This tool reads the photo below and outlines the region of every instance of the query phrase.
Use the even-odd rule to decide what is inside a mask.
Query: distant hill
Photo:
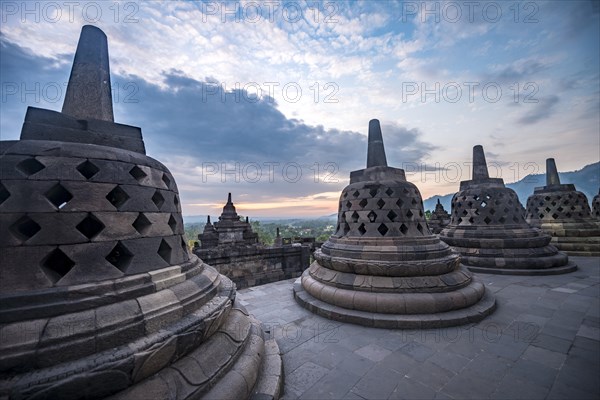
[[[592,199],[598,192],[600,185],[600,161],[586,166],[580,170],[569,172],[559,172],[561,183],[570,183],[575,184],[576,189],[584,193],[587,197],[590,204]],[[517,194],[521,202],[524,206],[527,199],[533,192],[535,187],[544,186],[546,181],[545,174],[531,174],[516,182],[505,185],[514,190]],[[443,195],[436,195],[424,200],[424,209],[433,211],[438,199],[449,213],[451,209],[451,200],[454,193]]]

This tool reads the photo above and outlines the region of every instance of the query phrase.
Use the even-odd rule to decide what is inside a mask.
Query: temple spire
[[[207,219],[207,224],[211,224],[210,214],[209,216],[208,214]]]
[[[230,204],[232,203],[232,198],[231,193],[228,193],[228,198],[227,203]]]
[[[481,145],[477,145],[473,147],[473,173],[472,180],[476,181],[479,180],[484,180],[489,178],[489,176],[483,147]]]
[[[546,184],[547,186],[556,185],[560,185],[560,180],[554,158],[548,158],[546,161]]]
[[[368,143],[367,168],[379,166],[387,166],[387,162],[385,152],[380,124],[379,120],[373,119],[369,122]]]
[[[63,105],[62,113],[77,119],[88,120],[93,119],[114,122],[109,65],[107,38],[103,31],[93,25],[85,25],[82,29],[74,59]]]

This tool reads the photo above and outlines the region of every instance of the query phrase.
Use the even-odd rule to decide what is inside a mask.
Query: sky
[[[545,173],[545,158],[555,157],[559,171],[572,171],[600,160],[600,3],[596,1],[508,1],[351,1],[134,2],[68,1],[40,2],[6,1],[0,2],[0,79],[1,85],[0,140],[17,140],[28,105],[60,111],[81,26],[88,24],[100,27],[108,36],[115,122],[142,127],[147,154],[167,165],[177,181],[184,215],[219,215],[230,191],[239,213],[253,217],[317,217],[336,213],[340,191],[349,183],[349,172],[366,166],[366,137],[369,119],[380,119],[389,166],[405,168],[408,180],[416,184],[424,198],[456,192],[460,181],[469,179],[472,146],[483,144],[492,176],[501,177],[509,184],[530,173]]]

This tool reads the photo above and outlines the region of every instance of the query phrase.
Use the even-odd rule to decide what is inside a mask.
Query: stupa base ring
[[[576,264],[570,261],[566,265],[557,267],[534,269],[515,269],[507,268],[485,267],[472,266],[468,265],[466,266],[471,272],[491,274],[508,275],[534,276],[555,275],[570,273],[576,271],[578,268]]]
[[[379,328],[394,329],[423,329],[442,328],[467,324],[481,321],[495,310],[496,306],[495,298],[486,290],[480,301],[471,306],[456,310],[431,314],[391,314],[377,313],[348,309],[324,302],[312,296],[302,287],[301,278],[297,278],[293,286],[294,297],[299,304],[313,313],[323,317],[341,322]]]

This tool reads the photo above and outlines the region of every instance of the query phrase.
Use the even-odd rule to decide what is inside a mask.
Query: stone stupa
[[[451,218],[448,212],[444,208],[439,199],[438,198],[435,210],[431,214],[430,218],[427,222],[430,229],[434,234],[439,234],[443,229],[445,227],[450,223]]]
[[[140,128],[113,123],[107,39],[101,29],[84,25],[77,48],[62,113],[29,107],[19,141],[0,142],[0,260],[0,399],[170,399],[279,397],[281,361],[275,340],[265,340],[260,324],[235,301],[236,291],[231,281],[190,253],[185,242],[180,200],[175,180],[164,165],[146,155]]]
[[[550,158],[546,160],[546,186],[535,188],[534,193],[528,198],[527,203],[526,219],[531,225],[544,231],[552,237],[551,243],[559,249],[572,256],[600,256],[600,221],[593,218],[587,198],[584,193],[577,191],[573,184],[561,184],[554,159]]]
[[[460,182],[460,190],[452,198],[451,222],[440,234],[440,238],[461,253],[463,262],[471,271],[489,273],[523,275],[544,275],[566,273],[576,270],[576,265],[570,262],[567,255],[558,251],[550,242],[551,237],[529,226],[524,217],[524,210],[515,192],[504,185],[503,178],[489,178],[483,147],[479,145],[473,147],[473,179]]]
[[[495,300],[482,283],[474,278],[460,262],[460,256],[429,231],[424,216],[422,199],[417,187],[406,180],[404,170],[387,166],[386,158],[379,121],[373,119],[369,124],[367,168],[350,173],[350,183],[341,193],[339,204],[337,231],[314,253],[315,261],[294,285],[294,295],[299,303],[316,314],[340,321],[385,328],[433,328],[458,325],[481,320],[495,309]]]
[[[592,215],[595,219],[600,220],[600,190],[599,188],[599,193],[593,198],[592,203]]]

